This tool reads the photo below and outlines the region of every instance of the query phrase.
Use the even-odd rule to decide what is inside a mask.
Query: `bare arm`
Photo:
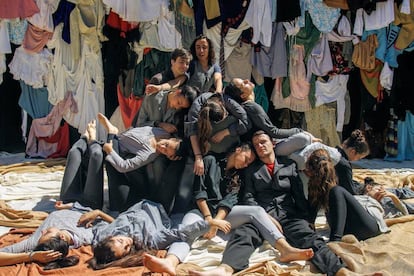
[[[222,93],[223,88],[222,75],[220,72],[215,72],[213,76],[214,76],[214,82],[215,92],[220,93]]]
[[[195,160],[193,172],[197,175],[200,176],[204,174],[204,166],[203,157],[201,153],[201,149],[200,148],[198,135],[191,135],[190,138],[191,143],[194,154],[194,160]]]
[[[145,93],[147,94],[151,94],[156,93],[163,90],[169,90],[177,88],[183,85],[186,80],[187,80],[187,76],[185,75],[183,75],[176,78],[165,83],[159,84],[148,84],[145,89]]]
[[[47,263],[55,260],[60,257],[61,257],[62,253],[51,250],[47,250],[49,251],[36,251],[17,253],[12,253],[0,252],[0,266],[4,266],[22,263],[26,263],[30,262],[35,261],[43,263]]]
[[[92,226],[93,222],[99,217],[103,219],[105,221],[110,223],[113,222],[114,218],[100,210],[97,209],[86,213],[81,216],[78,222],[78,225],[83,225],[87,228]]]

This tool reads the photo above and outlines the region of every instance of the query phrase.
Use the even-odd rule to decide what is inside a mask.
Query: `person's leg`
[[[325,273],[328,275],[335,275],[340,269],[345,267],[345,265],[341,259],[330,250],[323,238],[314,231],[311,227],[310,223],[303,219],[285,219],[280,222],[284,230],[284,234],[288,242],[293,246],[299,248],[312,248],[314,253],[313,257],[309,260],[323,273]]]
[[[172,211],[174,203],[178,188],[185,165],[185,159],[182,160],[170,161],[162,175],[161,183],[159,191],[164,191],[161,193],[158,192],[156,198],[155,196],[156,201],[162,204],[167,212],[169,213]]]
[[[88,147],[87,137],[84,135],[72,146],[68,153],[67,158],[66,164],[61,186],[60,195],[60,199],[65,203],[69,202],[73,202],[77,200],[81,197],[83,185],[82,180],[82,164],[85,160],[86,154]]]
[[[387,190],[395,194],[400,199],[407,199],[414,198],[414,192],[411,188],[407,187],[402,187],[404,188],[387,188]]]
[[[102,209],[103,205],[104,188],[103,173],[103,153],[101,145],[94,141],[89,146],[89,159],[85,185],[84,186],[83,194],[81,203],[94,209]]]
[[[264,238],[280,252],[280,261],[285,262],[296,260],[309,260],[313,255],[312,249],[300,249],[290,246],[276,225],[262,207],[258,206],[247,206],[235,205],[225,219],[231,223],[233,229],[238,227],[243,224],[248,223],[252,223],[259,231]]]
[[[331,189],[329,193],[329,205],[328,222],[331,228],[330,241],[336,241],[341,240],[342,236],[346,234],[354,234],[360,241],[377,235],[381,233],[378,226],[376,219],[368,213],[366,209],[347,191],[343,187],[337,186]]]
[[[106,162],[106,170],[108,178],[109,205],[109,209],[112,211],[122,211],[126,209],[128,198],[130,191],[130,186],[129,182],[124,173],[119,172],[108,162]]]
[[[97,118],[98,116],[98,120],[103,127],[104,127],[108,134],[118,134],[118,128],[113,125],[106,116],[101,113],[98,113]]]
[[[292,153],[299,150],[303,149],[306,146],[311,144],[311,136],[307,134],[302,132],[303,133],[298,133],[291,136],[287,138],[283,139],[275,145],[275,152],[277,156],[287,156]]]
[[[248,223],[240,226],[232,231],[230,238],[223,253],[222,264],[225,264],[229,266],[236,272],[244,269],[248,267],[249,262],[249,258],[256,248],[260,246],[264,241],[257,228],[252,224]]]
[[[132,171],[128,172],[124,174],[127,180],[129,188],[125,204],[125,210],[136,203],[143,199],[148,199],[149,197],[148,184],[149,182],[147,178],[146,170],[145,166]]]
[[[222,260],[221,265],[214,269],[206,271],[198,272],[200,271],[190,271],[189,275],[196,276],[230,276],[234,273],[242,270],[248,267],[250,257],[254,250],[263,243],[263,239],[260,234],[257,228],[252,224],[248,223],[242,225],[239,227],[232,230],[230,238],[228,242],[224,251]]]
[[[194,160],[188,156],[184,161],[184,165],[183,171],[179,180],[178,188],[176,194],[174,202],[173,210],[170,212],[173,214],[186,213],[191,207],[193,196],[194,172],[193,174]]]
[[[143,257],[144,264],[147,268],[153,272],[165,272],[171,275],[175,275],[175,269],[178,264],[184,261],[190,250],[190,242],[175,242],[170,245],[167,254],[166,258],[160,258],[146,254]],[[184,216],[181,225],[189,225],[193,224],[198,221],[202,221],[203,219],[201,213],[197,210],[192,210]]]
[[[272,221],[269,216],[263,208],[259,206],[251,206],[235,205],[228,214],[225,219],[231,223],[233,229],[238,227],[246,223],[251,223],[258,229],[260,233],[270,244],[275,245],[277,240],[284,236]]]

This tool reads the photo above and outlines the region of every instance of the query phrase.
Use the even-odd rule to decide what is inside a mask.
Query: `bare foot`
[[[64,204],[63,201],[57,201],[56,200],[55,205],[54,207],[58,210],[69,209],[73,206],[73,203],[68,203]]]
[[[314,251],[310,248],[306,249],[301,249],[293,247],[283,238],[279,239],[278,239],[276,243],[275,248],[278,249],[281,255],[279,260],[282,262],[287,262],[299,260],[307,260],[311,259],[314,255]]]
[[[88,123],[87,127],[87,131],[89,136],[89,141],[96,141],[96,120],[92,120],[92,121]]]
[[[117,128],[109,121],[107,117],[101,113],[98,113],[98,119],[99,121],[104,127],[108,133],[109,134],[118,134],[118,128]]]
[[[84,134],[83,135],[87,140],[89,143],[90,139],[90,138],[88,130],[85,130]]]
[[[281,255],[279,259],[282,262],[287,262],[301,260],[306,260],[304,261],[311,259],[314,255],[314,253],[312,249],[303,249],[293,248],[293,246],[290,250],[286,250],[283,252],[281,252]]]
[[[164,272],[174,276],[176,275],[175,267],[179,264],[178,258],[176,263],[170,258],[159,258],[155,256],[148,254],[144,253],[146,254],[143,254],[143,263],[151,272],[155,272],[162,273]]]
[[[196,271],[190,270],[189,273],[190,276],[230,276],[232,275],[234,271],[230,267],[222,265],[221,265],[217,267],[217,268],[206,271]]]

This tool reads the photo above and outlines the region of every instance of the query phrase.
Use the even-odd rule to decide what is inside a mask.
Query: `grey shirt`
[[[91,244],[93,237],[92,228],[78,227],[77,224],[82,212],[78,210],[59,210],[51,213],[44,221],[29,238],[14,244],[5,247],[0,249],[1,252],[16,253],[28,252],[33,250],[38,244],[39,239],[42,235],[42,231],[48,228],[53,227],[68,231],[71,235],[74,243],[73,248],[76,248],[85,245]]]
[[[147,126],[154,126],[154,123],[157,121],[168,123],[175,125],[179,123],[175,114],[178,111],[172,108],[168,108],[168,98],[169,91],[161,91],[158,93],[147,95],[145,97],[140,108],[136,126],[140,127]]]
[[[143,200],[134,205],[124,212],[119,215],[112,223],[105,226],[96,225],[93,229],[95,236],[93,243],[94,245],[108,237],[120,235],[133,237],[134,239],[142,242],[142,244],[154,249],[165,249],[167,246],[176,241],[191,241],[203,234],[209,229],[209,225],[204,221],[199,221],[193,224],[187,225],[181,225],[177,228],[171,229],[171,222],[167,214],[161,204],[147,200]]]
[[[118,138],[119,140],[119,154],[114,150],[106,156],[106,159],[117,171],[122,173],[132,171],[148,164],[155,160],[160,155],[156,151],[156,149],[151,146],[151,142],[152,138],[160,139],[163,138],[170,138],[170,134],[167,132],[160,128],[146,126],[144,127],[132,128],[120,134]]]

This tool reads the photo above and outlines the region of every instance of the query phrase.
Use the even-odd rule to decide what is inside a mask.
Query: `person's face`
[[[209,48],[208,42],[207,39],[203,38],[196,41],[195,46],[196,56],[198,60],[208,60]]]
[[[39,239],[38,244],[43,243],[49,240],[53,237],[59,236],[60,234],[60,229],[55,227],[49,227],[41,232],[42,234],[40,238]]]
[[[264,158],[272,154],[273,152],[273,144],[270,138],[270,137],[265,134],[261,134],[253,137],[252,142],[256,152],[259,158]]]
[[[111,248],[116,258],[118,259],[123,257],[130,253],[131,249],[133,245],[133,241],[132,238],[125,236],[115,236],[110,239],[112,243]]]
[[[171,60],[171,69],[177,77],[178,76],[184,75],[187,71],[189,67],[189,59],[183,58],[184,57],[179,57],[175,60]]]
[[[348,159],[351,161],[357,161],[364,158],[369,154],[365,153],[357,153],[355,149],[352,148],[348,151],[347,156],[348,154]]]
[[[171,139],[161,139],[161,140],[157,142],[156,149],[158,152],[168,157],[169,158],[171,158],[175,156],[177,147],[178,145],[178,141]]]
[[[190,107],[190,104],[187,98],[186,98],[181,94],[180,90],[178,90],[172,93],[175,93],[171,99],[170,106],[175,109],[178,110],[185,109]]]
[[[237,169],[242,169],[248,167],[255,159],[255,155],[253,151],[251,150],[244,151],[239,148],[238,147],[234,153],[234,167]]]
[[[367,186],[366,191],[367,189],[367,194],[372,197],[375,198],[375,197],[379,192],[383,192],[384,190],[384,188],[383,187],[379,185],[374,185],[376,186]]]
[[[232,81],[232,82],[236,87],[240,89],[242,93],[240,96],[243,99],[245,99],[253,93],[255,85],[249,80],[247,79],[243,80],[240,78],[234,78]]]

